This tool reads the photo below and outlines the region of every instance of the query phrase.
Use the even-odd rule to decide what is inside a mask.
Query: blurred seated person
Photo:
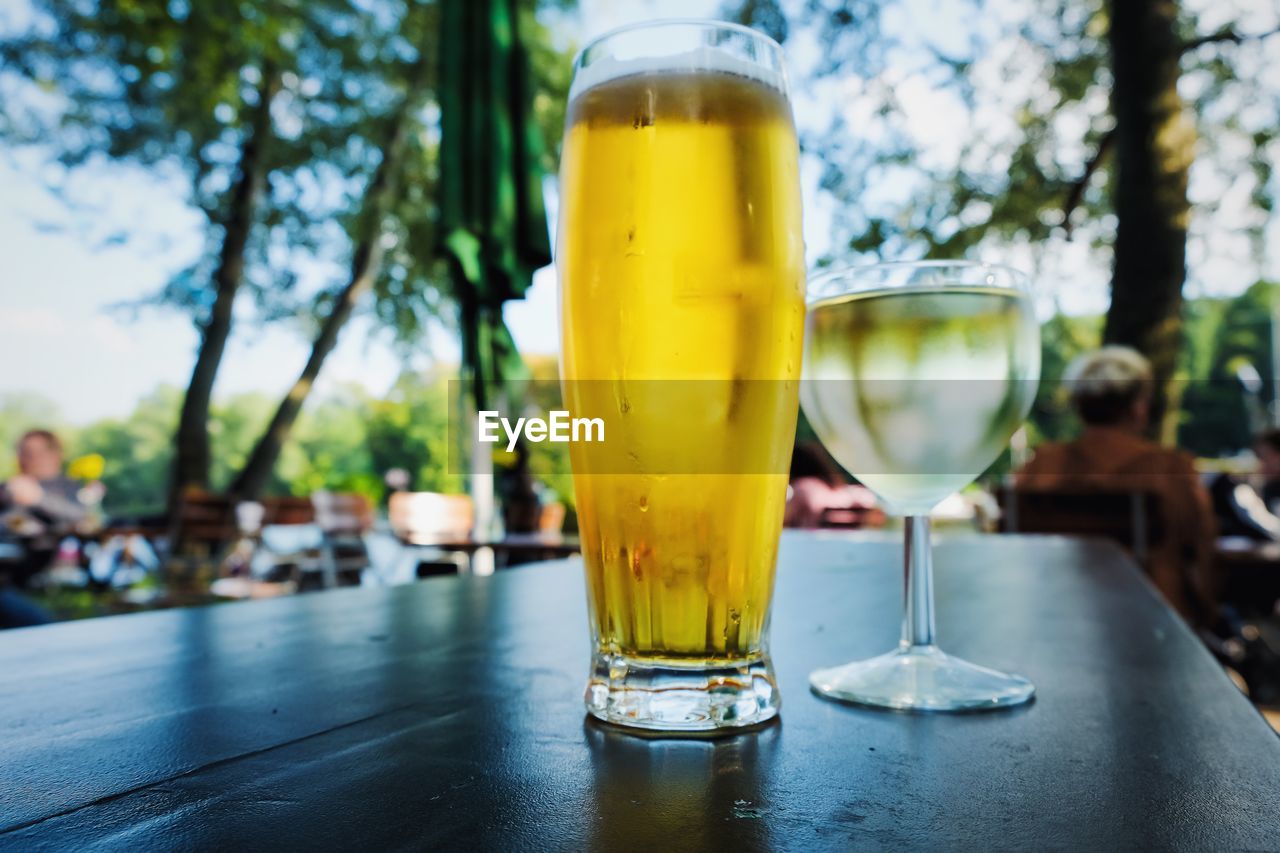
[[[49,430],[31,430],[22,436],[16,446],[19,473],[0,487],[0,522],[6,538],[21,542],[28,556],[14,580],[22,584],[34,573],[45,567],[55,553],[59,540],[86,518],[87,511],[77,498],[78,486],[63,474],[63,452],[60,440]]]
[[[19,473],[0,487],[0,538],[20,547],[21,558],[0,565],[0,628],[26,627],[51,621],[48,614],[18,593],[13,587],[21,587],[53,560],[60,539],[86,517],[86,509],[76,498],[77,486],[62,473],[62,446],[56,435],[47,430],[32,430],[22,436],[16,446]]]
[[[1258,461],[1257,475],[1260,482],[1260,492],[1253,483],[1225,472],[1215,475],[1208,486],[1218,521],[1219,535],[1241,537],[1264,541],[1280,541],[1280,476],[1280,429],[1272,428],[1259,433],[1254,439],[1253,449]]]
[[[1254,451],[1258,459],[1258,472],[1262,481],[1260,495],[1269,512],[1280,515],[1280,428],[1273,428],[1261,432],[1254,440]]]
[[[160,560],[153,546],[144,536],[138,534],[112,535],[98,546],[89,548],[88,570],[90,578],[99,584],[126,587],[140,580],[149,574],[159,572]]]
[[[1149,362],[1135,350],[1111,345],[1073,361],[1064,375],[1073,406],[1085,426],[1082,435],[1072,442],[1043,444],[1015,478],[1017,488],[1032,491],[1148,491],[1157,495],[1166,536],[1150,552],[1147,570],[1164,597],[1190,624],[1204,624],[1214,619],[1208,581],[1216,534],[1213,509],[1190,454],[1158,445],[1144,437],[1148,423],[1153,376]]]
[[[542,506],[538,490],[529,466],[529,450],[526,442],[522,441],[516,444],[514,465],[498,467],[495,481],[500,499],[504,531],[509,534],[522,534],[538,532]]]
[[[1280,520],[1251,482],[1227,472],[1219,472],[1208,478],[1208,488],[1216,518],[1218,535],[1224,537],[1241,537],[1257,541],[1280,541]]]
[[[842,527],[879,526],[884,523],[884,513],[878,508],[874,493],[862,486],[848,483],[824,449],[812,442],[800,442],[794,449],[790,471],[790,482],[784,518],[784,527],[814,529],[831,525],[830,520],[834,514],[851,516],[856,522],[838,524]]]

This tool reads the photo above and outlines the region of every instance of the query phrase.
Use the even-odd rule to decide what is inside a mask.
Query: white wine
[[[812,304],[808,314],[801,399],[807,419],[834,457],[900,514],[925,514],[943,498],[968,484],[994,461],[1027,414],[1036,392],[1039,369],[1039,331],[1029,299],[1018,290],[980,286],[943,286],[874,290],[835,297]]]

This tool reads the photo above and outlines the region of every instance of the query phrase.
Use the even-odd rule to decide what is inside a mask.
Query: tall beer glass
[[[768,617],[796,416],[804,316],[804,276],[797,146],[779,45],[752,30],[718,21],[665,21],[615,31],[587,45],[575,62],[561,168],[557,263],[561,289],[563,389],[569,408],[604,416],[612,447],[603,453],[570,444],[595,651],[585,701],[590,714],[611,722],[645,729],[699,731],[756,724],[777,715],[780,700],[767,652]],[[695,471],[705,459],[722,463]]]

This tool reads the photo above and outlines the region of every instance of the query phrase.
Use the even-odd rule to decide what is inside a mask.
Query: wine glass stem
[[[905,518],[904,609],[902,647],[932,647],[935,642],[932,555],[930,539],[930,518],[926,515],[913,515]]]

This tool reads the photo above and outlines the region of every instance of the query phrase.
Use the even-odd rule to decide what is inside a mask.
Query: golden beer
[[[747,670],[762,659],[795,425],[804,318],[804,276],[797,144],[789,105],[782,91],[760,78],[710,68],[703,71],[652,71],[619,76],[582,88],[569,104],[561,174],[557,263],[561,286],[563,376],[568,407],[604,416],[612,438],[606,451],[570,445],[596,652],[595,676],[586,697],[592,713],[619,722],[654,728],[709,728],[755,721],[733,717],[701,722],[699,713],[656,711],[647,697],[625,697],[627,667]],[[710,473],[693,473],[688,460],[711,460]],[[759,720],[776,714],[776,697],[771,697]]]

